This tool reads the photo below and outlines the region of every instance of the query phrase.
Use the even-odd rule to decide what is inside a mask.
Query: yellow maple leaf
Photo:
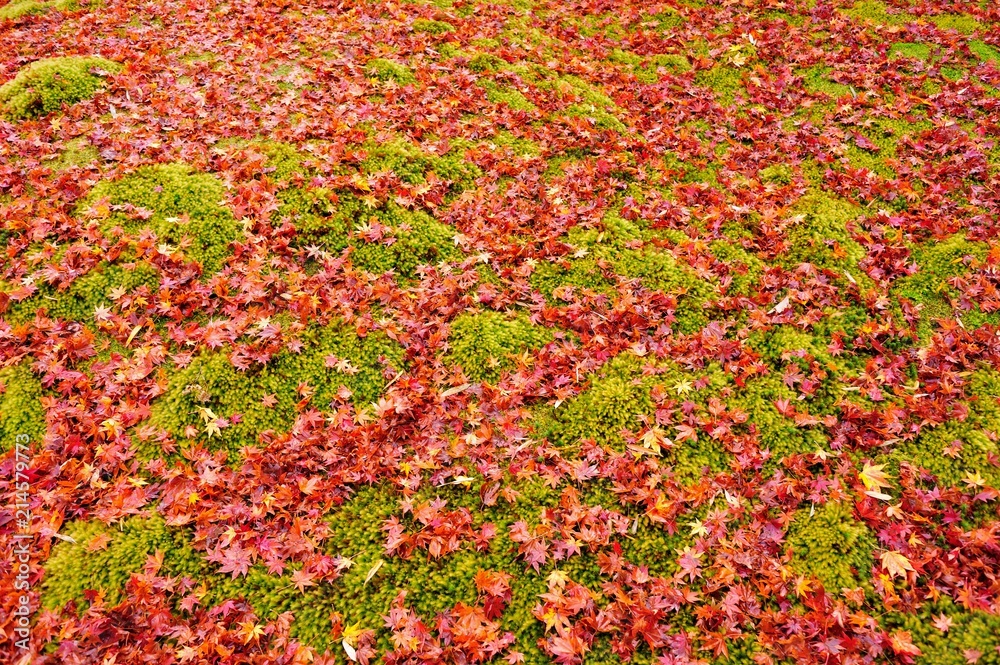
[[[966,484],[972,487],[981,487],[985,485],[985,480],[977,469],[975,472],[967,471],[963,481]]]
[[[866,462],[863,469],[858,475],[868,490],[878,490],[882,488],[888,488],[892,486],[891,482],[883,470],[885,465],[870,465]]]
[[[241,628],[240,632],[243,636],[245,645],[252,641],[257,641],[264,633],[264,627],[252,621],[248,621],[238,623]]]
[[[375,575],[384,564],[384,560],[379,559],[369,570],[364,581],[365,586]]]
[[[697,519],[687,524],[691,527],[691,535],[696,536],[707,536],[709,533],[707,529],[700,520]]]
[[[907,571],[915,571],[908,558],[900,552],[894,551],[888,551],[881,554],[880,558],[882,565],[890,575],[892,577],[905,577]]]
[[[661,455],[661,447],[665,445],[669,445],[669,441],[666,439],[664,431],[657,425],[646,431],[641,438],[641,442],[644,448],[648,449],[657,455]]]

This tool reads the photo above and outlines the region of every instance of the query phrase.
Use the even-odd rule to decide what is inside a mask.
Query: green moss
[[[785,164],[774,164],[761,170],[759,176],[762,182],[781,185],[786,185],[792,182],[794,174],[790,167]]]
[[[513,507],[504,503],[491,508],[483,507],[475,488],[428,487],[413,498],[415,505],[439,497],[448,501],[445,511],[465,507],[472,512],[476,525],[489,521],[497,526],[497,534],[486,551],[478,552],[467,546],[437,560],[420,551],[407,560],[384,554],[385,534],[381,525],[393,514],[408,522],[409,518],[399,516],[400,496],[387,487],[365,487],[326,518],[332,531],[324,546],[329,554],[350,559],[351,565],[331,584],[322,583],[299,592],[288,575],[270,576],[258,565],[244,578],[232,579],[214,575],[210,587],[211,603],[231,597],[245,597],[263,618],[272,619],[285,610],[294,613],[292,636],[319,649],[340,646],[330,640],[330,613],[341,613],[345,625],[359,624],[362,628],[376,630],[380,651],[391,647],[383,618],[400,591],[407,591],[406,604],[427,621],[459,602],[474,605],[477,597],[474,576],[480,570],[510,572],[513,599],[501,619],[504,628],[519,635],[518,649],[538,654],[534,644],[544,628],[530,612],[546,588],[544,576],[525,569],[516,558],[516,546],[506,534],[510,524],[519,519],[536,523],[542,506],[555,506],[560,494],[540,483],[515,485],[522,496]],[[366,578],[380,560],[378,569],[368,582]]]
[[[67,11],[72,11],[78,9],[80,5],[76,0],[14,0],[0,8],[0,21],[9,20],[14,20],[29,15],[41,14],[50,10]]]
[[[655,26],[658,31],[670,31],[683,25],[685,21],[684,15],[672,7],[666,7],[654,14],[649,15],[647,20],[651,23],[655,23]]]
[[[295,225],[298,233],[296,243],[300,248],[315,245],[329,252],[337,253],[349,246],[353,247],[351,258],[354,264],[372,273],[381,274],[391,270],[404,279],[415,278],[417,266],[461,259],[462,253],[453,240],[457,232],[451,227],[439,222],[423,211],[404,208],[393,202],[377,206],[346,192],[335,194],[324,189],[289,188],[279,195],[282,204],[278,212],[279,218],[288,219]],[[373,229],[380,226],[380,237],[366,236],[367,229]],[[350,233],[356,229],[359,233],[352,237]]]
[[[889,50],[889,58],[911,58],[925,61],[929,59],[931,54],[931,48],[928,44],[913,42],[898,42],[892,44]]]
[[[63,151],[58,158],[50,163],[53,169],[58,171],[70,168],[88,166],[99,159],[99,154],[96,147],[87,144],[85,139],[79,138],[67,142]]]
[[[765,18],[769,20],[779,21],[783,21],[792,26],[801,26],[805,21],[805,17],[792,14],[782,11],[770,11],[765,14]]]
[[[471,187],[482,172],[477,166],[464,159],[467,145],[460,141],[454,142],[448,152],[441,154],[429,154],[416,145],[404,138],[396,138],[383,143],[370,143],[363,146],[366,156],[361,165],[362,172],[367,174],[391,171],[406,183],[419,184],[424,182],[428,173],[432,172],[440,178],[451,182],[451,190],[458,191]]]
[[[722,104],[729,105],[733,104],[736,93],[743,90],[742,72],[738,69],[724,64],[716,64],[710,69],[699,71],[695,76],[695,84],[706,87],[714,91]]]
[[[877,118],[866,122],[864,126],[850,126],[849,130],[863,135],[877,147],[877,151],[863,149],[852,143],[848,144],[847,154],[852,166],[856,168],[865,168],[886,178],[894,178],[895,174],[887,161],[898,157],[898,145],[904,137],[930,129],[932,125],[927,121],[915,121],[908,119]]]
[[[448,22],[419,18],[414,21],[413,26],[413,31],[428,33],[435,35],[439,35],[454,31],[454,26]]]
[[[118,225],[131,234],[144,229],[154,231],[160,243],[168,244],[172,250],[182,249],[189,259],[200,263],[206,275],[218,270],[229,253],[228,245],[239,237],[238,224],[224,204],[225,190],[221,181],[212,175],[193,172],[187,164],[172,164],[144,167],[118,180],[99,182],[79,207],[80,212],[100,207],[103,201],[108,207],[129,205],[153,213],[146,219],[134,219],[123,213],[106,208],[100,213],[102,230],[107,234]]]
[[[572,104],[562,111],[567,117],[582,117],[591,120],[598,129],[602,129],[614,131],[620,133],[626,133],[628,130],[625,124],[620,121],[615,115],[602,108],[593,105],[583,104]]]
[[[707,321],[704,304],[716,293],[714,286],[674,258],[672,254],[649,245],[640,249],[632,249],[631,242],[652,239],[655,234],[623,219],[613,212],[603,218],[604,229],[573,229],[565,237],[566,243],[579,249],[582,256],[568,261],[568,266],[560,264],[543,264],[537,267],[531,277],[531,284],[551,301],[557,288],[571,286],[611,294],[613,283],[598,265],[604,264],[622,279],[639,280],[645,288],[670,293],[678,298],[676,329],[686,333],[700,329]],[[687,239],[682,233],[676,240]]]
[[[940,69],[942,77],[949,81],[955,82],[963,79],[966,74],[966,70],[956,67],[942,66]]]
[[[682,54],[654,54],[649,57],[650,67],[658,68],[662,67],[675,72],[683,72],[691,70],[690,62],[686,56]]]
[[[535,325],[523,314],[509,316],[499,312],[487,311],[473,314],[462,314],[451,323],[451,333],[449,337],[450,351],[446,359],[459,364],[469,378],[475,381],[495,381],[503,371],[514,365],[513,357],[541,347],[553,340],[552,331],[542,326]]]
[[[952,318],[956,313],[952,306],[952,299],[959,294],[949,283],[950,279],[966,275],[972,266],[984,260],[989,248],[986,243],[968,241],[960,232],[945,239],[911,246],[911,260],[917,265],[917,272],[897,280],[891,289],[894,295],[904,297],[917,304],[922,305],[921,322],[921,336],[925,338],[929,335],[933,318]],[[959,312],[963,317],[968,312]]]
[[[414,278],[419,265],[432,265],[445,261],[458,259],[463,255],[454,243],[455,229],[437,221],[422,211],[410,211],[390,204],[383,214],[373,215],[377,220],[388,227],[388,233],[396,240],[390,244],[380,241],[365,242],[359,239],[354,242],[355,249],[351,257],[356,264],[373,273],[380,274],[391,270],[405,278]]]
[[[354,403],[360,406],[377,399],[386,383],[382,358],[389,367],[399,370],[403,365],[403,349],[383,333],[372,333],[360,339],[353,330],[337,322],[326,326],[310,328],[300,338],[305,346],[300,353],[283,352],[264,366],[255,366],[243,372],[236,369],[225,352],[205,353],[195,358],[188,366],[173,373],[167,391],[153,403],[150,423],[165,429],[182,441],[190,439],[186,431],[190,427],[196,437],[212,445],[234,451],[257,444],[261,433],[269,429],[277,433],[288,431],[297,416],[296,404],[304,398],[297,388],[304,383],[311,391],[311,404],[320,409],[327,409],[342,385],[351,392]],[[214,417],[229,419],[231,424],[210,435],[208,426]],[[273,404],[268,406],[266,396],[271,396]],[[232,418],[240,413],[239,423]]]
[[[641,65],[646,58],[630,51],[616,48],[612,50],[607,59],[611,62],[619,64],[624,64],[633,67],[637,67]]]
[[[641,250],[626,249],[615,252],[618,256],[611,259],[615,272],[626,279],[639,279],[646,288],[662,291],[678,296],[675,327],[680,333],[689,334],[695,332],[707,325],[709,318],[706,308],[706,303],[715,291],[714,286],[680,263],[668,252],[651,249]]]
[[[936,426],[925,426],[915,440],[901,442],[893,451],[890,458],[896,462],[906,461],[934,474],[942,485],[953,487],[965,487],[964,482],[970,475],[979,474],[991,488],[1000,485],[1000,470],[989,460],[1000,453],[996,439],[1000,431],[1000,372],[985,367],[972,373],[966,391],[972,398],[968,403],[968,414],[964,420],[951,420]]]
[[[105,74],[119,72],[121,64],[102,58],[73,56],[38,60],[22,68],[14,78],[0,87],[0,108],[5,116],[13,120],[42,116],[60,109],[65,104],[70,105],[91,97],[103,86]]]
[[[561,446],[575,447],[583,439],[593,439],[603,445],[611,445],[618,448],[624,447],[624,441],[621,435],[622,430],[638,431],[643,426],[638,416],[651,416],[654,406],[650,395],[651,383],[640,378],[641,361],[628,353],[616,358],[598,372],[593,379],[589,388],[563,405],[555,408],[549,416],[551,420],[542,424],[542,432],[552,442]]]
[[[122,600],[122,592],[131,575],[141,571],[148,557],[161,550],[164,555],[164,567],[174,575],[195,577],[203,569],[203,559],[189,546],[185,532],[169,528],[158,515],[131,517],[118,527],[109,527],[98,521],[84,521],[72,522],[64,526],[61,533],[76,542],[60,541],[55,544],[46,563],[41,595],[43,607],[53,610],[61,608],[69,601],[84,602],[84,591],[91,590],[104,592],[105,602],[113,605]]]
[[[737,243],[719,240],[711,243],[709,247],[713,255],[728,267],[731,280],[726,288],[727,295],[751,296],[758,285],[767,266],[763,261]]]
[[[294,145],[276,141],[265,140],[249,142],[249,147],[264,154],[267,158],[267,165],[270,170],[267,176],[272,180],[278,182],[287,182],[296,178],[308,176],[312,171],[305,164],[309,156],[302,154]]]
[[[971,40],[968,45],[971,52],[982,61],[989,61],[1000,62],[1000,50],[980,40]]]
[[[597,86],[579,77],[571,75],[551,76],[550,72],[538,68],[530,69],[521,72],[523,78],[532,82],[540,89],[554,93],[564,98],[569,97],[576,100],[565,108],[560,114],[572,117],[585,117],[591,119],[598,128],[622,132],[628,131],[617,116],[621,111],[610,97]]]
[[[467,59],[471,57],[470,53],[461,49],[458,41],[444,41],[436,45],[436,49],[442,60],[450,60],[461,57]]]
[[[541,149],[538,144],[528,139],[517,136],[510,132],[505,130],[500,130],[488,141],[486,145],[492,147],[491,144],[497,146],[510,148],[514,153],[520,157],[533,157],[541,154]]]
[[[663,160],[663,168],[670,173],[669,179],[676,182],[704,184],[714,188],[720,188],[718,177],[721,166],[720,161],[707,162],[703,160],[696,162],[687,162],[671,152],[665,152]],[[704,141],[704,135],[707,131],[708,127],[700,127],[701,123],[690,123],[689,125]]]
[[[625,65],[634,73],[640,83],[649,84],[655,83],[659,80],[661,71],[673,73],[688,71],[690,67],[690,63],[684,55],[678,54],[658,54],[650,56],[641,56],[632,52],[619,49],[613,49],[608,59],[612,62]]]
[[[703,403],[729,381],[716,367],[699,376],[672,366],[660,367],[661,373],[647,376],[643,371],[644,360],[630,353],[623,353],[594,373],[590,387],[564,404],[540,410],[536,418],[536,430],[557,446],[574,449],[583,439],[593,439],[599,444],[621,450],[627,445],[622,430],[638,433],[651,423],[655,408],[651,394],[654,385],[675,399]],[[715,441],[703,436],[696,441],[688,439],[677,442],[663,452],[664,460],[683,481],[694,481],[707,470],[718,471],[726,468],[729,458],[725,450]],[[705,387],[696,389],[693,384],[700,378],[705,380]],[[673,432],[667,432],[667,437],[673,436]]]
[[[969,35],[981,30],[983,26],[972,16],[964,14],[941,14],[934,16],[927,17],[940,29],[945,30],[955,30],[964,35]]]
[[[0,451],[5,452],[14,448],[15,443],[38,445],[42,442],[46,429],[45,410],[42,405],[42,386],[38,378],[33,374],[28,361],[21,361],[20,363],[0,369]],[[29,439],[16,438],[20,435],[26,435]]]
[[[813,193],[805,196],[794,205],[793,213],[799,217],[799,222],[787,232],[787,250],[781,257],[781,263],[791,269],[802,263],[810,263],[817,267],[842,272],[848,268],[854,278],[860,280],[863,275],[856,265],[866,254],[865,249],[853,239],[847,229],[847,223],[857,218],[863,212],[860,208],[848,202],[823,193]]]
[[[972,659],[979,665],[1000,665],[1000,616],[980,611],[968,611],[957,605],[948,596],[943,596],[938,600],[921,607],[919,614],[888,613],[882,622],[891,632],[897,629],[909,631],[913,644],[919,648],[922,654],[913,661],[918,665],[967,665]],[[948,625],[947,630],[943,631],[935,623],[943,616]],[[973,652],[979,652],[977,659],[972,657]]]
[[[893,456],[900,461],[905,461],[927,470],[936,476],[943,485],[954,487],[965,487],[962,481],[970,474],[980,474],[989,486],[996,487],[1000,480],[1000,471],[989,462],[989,457],[1000,453],[1000,447],[986,433],[1000,434],[1000,422],[993,423],[993,428],[988,430],[973,423],[952,421],[935,427],[927,427],[915,441],[902,444]]]
[[[833,358],[826,348],[826,339],[818,335],[805,332],[789,325],[773,326],[769,331],[753,333],[748,339],[748,344],[764,358],[773,365],[781,362],[783,357],[789,355],[798,356],[800,352],[810,355],[825,366],[833,362]]]
[[[469,60],[469,68],[476,72],[493,72],[504,68],[508,63],[504,60],[490,53],[478,53]]]
[[[818,578],[829,593],[836,593],[843,588],[854,588],[866,584],[870,579],[870,572],[874,559],[873,553],[877,544],[874,535],[864,524],[855,520],[849,505],[831,501],[811,509],[803,509],[796,512],[788,531],[787,545],[794,551],[791,567],[800,574]]]
[[[393,81],[401,85],[414,83],[416,79],[411,70],[404,64],[383,58],[376,58],[368,62],[366,69],[370,76],[381,81]]]
[[[38,0],[15,0],[5,5],[0,8],[0,20],[13,20],[24,16],[43,13],[49,9],[50,3]]]
[[[766,376],[753,378],[727,402],[729,408],[739,409],[751,415],[751,422],[758,432],[760,448],[770,450],[772,464],[777,464],[787,456],[827,449],[828,440],[822,429],[798,426],[793,419],[782,415],[774,404],[778,400],[787,400],[802,410],[808,403],[797,402],[797,393],[784,384],[781,374],[775,371]]]
[[[916,22],[917,18],[913,15],[893,9],[890,13],[890,8],[884,3],[877,0],[864,0],[857,2],[850,10],[844,10],[845,14],[861,21],[866,21],[881,25],[900,26]]]
[[[296,244],[300,246],[318,245],[332,251],[338,251],[347,246],[350,232],[356,219],[364,219],[364,215],[370,214],[370,209],[350,193],[338,196],[324,188],[290,187],[281,191],[277,195],[279,206],[275,214],[276,219],[290,221],[296,228],[298,235]]]
[[[72,282],[66,291],[53,291],[53,295],[42,301],[31,300],[36,306],[46,308],[50,317],[69,321],[88,322],[93,320],[95,309],[100,306],[111,307],[113,303],[112,292],[117,290],[123,293],[131,293],[143,286],[147,287],[151,293],[155,294],[159,284],[159,272],[147,263],[124,262],[118,263],[103,262],[90,271]]]
[[[814,94],[819,93],[825,94],[834,99],[838,99],[851,94],[851,87],[835,82],[829,78],[829,74],[833,71],[831,67],[815,66],[802,71],[804,79],[804,86],[807,91]]]
[[[323,545],[328,553],[350,560],[350,566],[336,580],[297,590],[289,572],[279,576],[268,575],[261,566],[252,567],[248,575],[234,580],[215,574],[207,580],[209,595],[203,602],[210,605],[231,597],[245,597],[263,619],[272,619],[282,612],[293,613],[292,637],[320,650],[340,647],[330,636],[329,614],[336,612],[342,615],[344,625],[360,624],[361,628],[376,630],[378,650],[391,649],[390,636],[383,619],[399,592],[407,591],[406,604],[428,623],[458,602],[476,603],[475,574],[481,570],[509,573],[512,599],[498,621],[517,636],[516,649],[526,655],[527,662],[544,663],[550,660],[538,649],[537,641],[544,633],[544,625],[531,612],[547,589],[546,578],[554,569],[597,591],[603,579],[594,553],[586,551],[556,563],[549,559],[538,573],[524,567],[508,534],[510,526],[520,519],[532,527],[540,523],[542,509],[558,507],[562,493],[536,479],[525,482],[511,482],[507,485],[521,494],[513,505],[503,501],[492,507],[483,506],[477,486],[423,487],[411,500],[416,505],[438,498],[448,501],[444,510],[469,509],[476,527],[487,522],[495,524],[497,534],[483,551],[474,551],[470,544],[442,558],[431,558],[421,550],[406,560],[384,554],[385,532],[381,529],[385,520],[395,515],[413,532],[419,528],[412,518],[400,514],[399,503],[402,497],[387,486],[365,487],[327,517],[332,533]],[[635,521],[635,528],[619,541],[626,559],[648,565],[652,574],[668,574],[676,568],[674,551],[691,540],[687,535],[672,535],[647,521],[639,511],[627,516]],[[596,487],[596,480],[582,488],[579,498],[584,508],[608,503],[610,493]],[[377,571],[365,581],[377,564]]]
[[[565,287],[572,287],[582,290],[589,290],[600,293],[610,294],[613,290],[613,282],[604,276],[603,272],[592,257],[570,260],[568,266],[552,263],[544,263],[536,267],[529,280],[532,288],[538,291],[550,302],[554,300],[556,290]]]
[[[528,100],[522,93],[513,88],[499,85],[492,81],[486,80],[479,80],[478,85],[487,91],[487,98],[491,103],[498,104],[505,104],[514,110],[530,112],[536,109],[535,105]]]

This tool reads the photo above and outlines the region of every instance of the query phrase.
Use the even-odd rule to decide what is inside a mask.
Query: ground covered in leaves
[[[0,7],[0,328],[0,661],[16,663],[604,663],[715,664],[1000,663],[1000,7],[988,0],[498,1],[12,0]],[[30,574],[18,577],[17,531],[31,531]],[[31,605],[30,639],[16,644],[16,610]],[[14,510],[26,498],[34,517],[29,527]],[[15,441],[29,441],[18,477]]]

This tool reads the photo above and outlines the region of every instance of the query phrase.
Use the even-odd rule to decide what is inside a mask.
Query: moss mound
[[[412,29],[416,32],[428,33],[434,35],[439,35],[454,31],[454,26],[448,22],[421,18],[414,21]]]
[[[0,8],[0,21],[13,20],[26,16],[45,13],[50,10],[67,11],[71,11],[78,8],[79,3],[74,0],[15,0]]]
[[[450,182],[453,189],[461,190],[473,186],[475,179],[483,173],[475,164],[465,161],[465,144],[458,142],[443,154],[430,154],[415,144],[403,138],[396,138],[383,143],[369,143],[363,146],[366,156],[360,165],[362,173],[369,174],[391,171],[404,182],[411,184],[420,184],[425,182],[428,174],[432,172],[439,178]]]
[[[376,220],[387,226],[386,232],[392,240],[387,243],[386,239],[370,241],[355,238],[353,259],[356,264],[373,273],[379,274],[392,271],[406,278],[414,278],[418,266],[435,264],[460,257],[461,253],[454,244],[455,229],[441,223],[422,211],[410,211],[391,204],[382,214],[375,214]]]
[[[112,296],[115,291],[130,293],[144,286],[150,294],[155,294],[159,284],[159,273],[155,268],[147,263],[126,262],[118,263],[109,263],[103,262],[86,274],[73,281],[65,292],[55,292],[55,301],[40,303],[48,309],[48,316],[65,320],[80,321],[88,321],[92,319],[96,308],[100,306],[110,307],[112,303]]]
[[[792,567],[801,574],[812,576],[820,580],[829,593],[836,593],[842,588],[855,588],[870,579],[870,570],[874,560],[875,537],[865,525],[854,520],[850,506],[841,503],[829,502],[822,506],[798,511],[788,533],[788,544],[794,552]]]
[[[103,86],[106,74],[118,72],[122,66],[115,62],[99,57],[72,56],[42,59],[32,63],[21,69],[15,77],[0,87],[0,109],[6,117],[15,120],[41,116],[60,109],[64,104],[70,105],[91,97]]]
[[[564,237],[567,244],[578,249],[577,258],[539,265],[530,277],[530,284],[552,302],[560,287],[570,287],[608,294],[613,293],[615,280],[637,280],[644,288],[665,292],[677,298],[675,329],[684,334],[697,332],[709,321],[705,306],[716,290],[714,285],[677,260],[671,253],[646,242],[656,238],[656,234],[614,214],[607,214],[603,220],[603,230],[573,228]],[[638,241],[642,247],[637,249],[631,244]]]
[[[173,374],[167,392],[152,405],[151,422],[183,440],[202,437],[211,445],[236,451],[243,447],[256,445],[262,432],[269,430],[279,433],[290,430],[298,412],[296,406],[309,393],[312,405],[326,410],[343,386],[356,404],[363,405],[378,398],[386,382],[383,373],[385,366],[401,370],[403,363],[403,349],[382,333],[373,333],[364,338],[358,337],[354,330],[338,323],[310,329],[302,338],[304,350],[297,354],[286,352],[274,358],[268,365],[241,371],[234,367],[226,353],[207,353],[197,357],[185,368]],[[306,394],[299,390],[299,385],[308,386]],[[210,424],[223,425],[216,430]]]
[[[819,269],[825,269],[842,274],[847,269],[858,282],[865,278],[857,265],[866,253],[864,248],[852,238],[847,228],[848,223],[858,218],[862,213],[862,209],[846,201],[821,193],[805,195],[793,208],[798,221],[787,233],[787,250],[779,259],[790,270],[803,263],[809,263]]]
[[[968,412],[964,420],[954,419],[937,426],[924,428],[916,439],[902,443],[894,449],[890,457],[897,462],[905,461],[932,473],[943,486],[964,487],[963,481],[977,474],[992,488],[1000,484],[1000,470],[990,461],[1000,454],[1000,447],[994,437],[1000,430],[1000,372],[985,367],[976,371],[969,378],[968,393],[976,397],[967,403]]]
[[[552,330],[532,324],[525,314],[510,316],[491,311],[458,316],[452,323],[449,341],[451,349],[447,359],[460,365],[469,378],[476,381],[495,381],[503,371],[514,365],[514,356],[543,346],[553,339]]]
[[[413,83],[417,80],[412,72],[406,65],[384,58],[375,58],[368,62],[366,69],[368,75],[381,81],[393,81],[401,85]]]
[[[885,618],[885,623],[889,628],[909,631],[913,642],[920,650],[922,655],[915,662],[938,665],[967,665],[973,660],[980,665],[997,665],[1000,661],[1000,615],[965,610],[944,596],[939,600],[924,606],[919,614],[890,613]],[[940,625],[947,625],[947,631],[941,630]]]
[[[912,247],[912,257],[918,268],[916,273],[897,280],[893,286],[894,293],[923,306],[922,318],[926,321],[936,318],[944,318],[953,316],[952,298],[959,293],[948,283],[951,279],[967,275],[973,267],[980,265],[989,250],[987,243],[968,241],[963,234],[955,234],[943,240],[925,243]]]
[[[200,555],[191,548],[183,531],[169,528],[159,515],[131,517],[118,527],[110,527],[98,521],[74,521],[63,528],[62,534],[72,540],[56,542],[46,563],[41,595],[43,607],[54,610],[61,608],[69,601],[83,602],[87,590],[103,592],[105,601],[113,605],[122,600],[122,592],[131,575],[141,571],[148,557],[159,551],[164,554],[164,565],[172,574],[195,577],[203,569],[203,561]]]
[[[159,242],[183,251],[186,257],[200,263],[205,274],[211,274],[220,269],[229,252],[228,245],[239,237],[239,227],[231,212],[224,204],[225,190],[221,181],[212,175],[194,172],[187,164],[176,163],[144,167],[118,180],[98,183],[81,206],[81,212],[90,209],[101,218],[101,229],[106,233],[119,226],[129,233],[136,233],[144,229],[154,232]],[[120,212],[115,206],[123,207]]]
[[[514,484],[520,495],[513,505],[503,501],[492,507],[483,506],[477,487],[424,487],[412,499],[415,506],[439,498],[447,501],[444,511],[468,509],[476,529],[488,522],[496,526],[496,534],[481,552],[469,545],[440,558],[429,557],[422,549],[407,559],[385,555],[386,532],[381,528],[387,518],[396,516],[413,531],[419,527],[409,516],[400,516],[400,495],[387,486],[362,488],[349,500],[326,517],[332,533],[323,545],[329,554],[349,559],[351,564],[333,584],[318,584],[299,591],[288,572],[281,576],[270,575],[260,566],[253,566],[245,578],[232,579],[217,574],[211,578],[209,603],[244,596],[263,618],[272,618],[285,611],[294,613],[292,635],[320,649],[339,646],[330,640],[330,613],[341,613],[344,625],[360,624],[361,629],[375,629],[382,649],[390,644],[383,617],[400,591],[407,591],[406,604],[427,620],[459,603],[475,604],[477,596],[474,576],[481,570],[509,573],[512,599],[498,621],[518,637],[517,647],[533,662],[547,662],[535,643],[545,630],[531,612],[546,589],[546,576],[554,569],[565,573],[572,579],[597,590],[602,580],[596,558],[583,544],[583,552],[558,562],[549,558],[540,571],[526,570],[508,533],[511,525],[520,519],[532,527],[539,523],[543,509],[559,506],[562,493],[537,479]],[[652,571],[661,572],[673,569],[661,554],[681,545],[685,537],[671,535],[636,514],[638,526],[629,538],[620,540],[625,556],[634,561],[648,560]],[[596,499],[581,492],[580,501],[583,506],[596,505]],[[376,572],[365,581],[377,564]]]
[[[39,444],[46,431],[45,411],[41,404],[42,386],[39,380],[31,371],[27,362],[23,361],[15,365],[0,369],[0,451],[4,452],[13,448],[16,442]],[[18,437],[19,435],[27,435],[28,441]]]

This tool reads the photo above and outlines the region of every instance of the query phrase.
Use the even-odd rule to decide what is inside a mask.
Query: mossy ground
[[[207,275],[216,272],[229,254],[229,244],[238,237],[239,227],[231,212],[225,205],[225,191],[221,181],[208,174],[197,173],[185,164],[175,163],[140,169],[115,181],[105,181],[98,184],[79,208],[81,214],[91,214],[99,219],[102,232],[114,238],[118,229],[137,236],[144,232],[154,232],[162,254],[179,252],[186,258],[198,263]]]
[[[177,576],[196,576],[203,568],[203,561],[196,551],[191,548],[183,531],[168,527],[158,515],[133,517],[118,525],[109,526],[96,521],[77,521],[65,526],[63,534],[66,538],[55,546],[45,568],[43,600],[46,608],[58,609],[70,602],[76,602],[78,612],[87,609],[86,592],[95,591],[101,594],[105,603],[115,605],[123,599],[122,593],[130,577],[141,571],[149,558],[159,553],[164,556],[164,564]]]
[[[74,56],[49,58],[36,61],[20,70],[15,78],[0,86],[0,108],[5,116],[14,120],[39,116],[47,114],[90,97],[103,86],[106,76],[117,72],[123,67],[118,63],[99,57],[85,57]]]
[[[996,490],[1000,482],[1000,408],[997,204],[1000,41],[989,3],[843,2],[604,2],[561,8],[532,1],[343,3],[335,9],[164,2],[142,5],[24,0],[0,6],[11,63],[0,91],[0,245],[0,452],[24,434],[33,447],[32,498],[52,519],[40,532],[38,639],[44,662],[119,662],[209,659],[347,662],[353,648],[335,626],[374,631],[378,663],[415,644],[385,622],[400,591],[432,635],[448,635],[456,604],[479,607],[478,572],[509,574],[512,596],[495,618],[526,663],[576,665],[691,661],[737,664],[830,661],[997,664]],[[385,525],[397,519],[414,543],[453,519],[469,519],[441,557],[424,545],[392,552]],[[172,627],[143,643],[128,608],[154,597],[168,600],[152,619]],[[249,557],[246,575],[223,572],[217,556],[238,530]],[[205,631],[238,605],[252,619],[223,646]],[[541,613],[572,582],[595,611]],[[486,662],[461,651],[453,633],[441,640],[448,657],[426,651],[405,662]],[[543,546],[535,563],[517,533],[519,521]],[[305,565],[340,568],[317,583],[301,582]],[[161,578],[132,579],[162,553]],[[438,499],[439,514],[425,524],[413,512]],[[892,553],[914,569],[890,570],[882,555]],[[884,485],[860,474],[884,468]]]
[[[70,11],[76,9],[82,4],[73,0],[15,0],[0,7],[0,21],[7,20],[11,21],[27,16],[44,13],[51,10],[62,11]]]
[[[43,388],[39,380],[32,372],[28,363],[23,362],[0,369],[0,433],[0,449],[6,452],[18,442],[26,445],[30,442],[39,443],[45,435],[45,410],[42,404]]]
[[[851,589],[869,584],[874,560],[872,553],[876,544],[875,537],[865,525],[854,519],[850,507],[837,503],[829,502],[821,506],[814,506],[796,513],[788,533],[788,544],[795,553],[793,566],[803,574],[819,579],[826,589],[832,592],[845,588]]]
[[[180,441],[199,441],[236,453],[244,447],[259,445],[259,434],[270,431],[276,434],[287,432],[294,424],[300,401],[307,398],[318,410],[330,410],[332,400],[352,402],[362,407],[377,399],[388,380],[385,376],[403,369],[402,349],[381,333],[372,333],[363,338],[339,321],[327,325],[310,328],[302,336],[303,349],[297,353],[284,352],[262,367],[236,369],[226,353],[208,353],[198,356],[187,366],[174,372],[166,393],[156,402],[149,422],[164,429]]]
[[[514,365],[518,356],[528,355],[553,339],[552,331],[544,327],[533,325],[524,315],[509,317],[497,312],[484,312],[462,315],[452,321],[449,339],[451,347],[448,360],[457,363],[471,380],[496,380],[502,371]]]

